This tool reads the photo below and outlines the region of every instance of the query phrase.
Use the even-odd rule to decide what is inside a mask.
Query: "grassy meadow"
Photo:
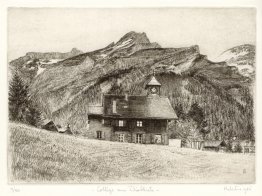
[[[177,148],[168,146],[135,144],[93,140],[57,133],[35,128],[22,124],[10,123],[9,128],[9,144],[8,151],[9,182],[22,183],[95,183],[108,183],[112,182],[125,183],[135,182],[154,183],[255,183],[255,156],[250,154],[236,154],[209,152],[183,148]]]

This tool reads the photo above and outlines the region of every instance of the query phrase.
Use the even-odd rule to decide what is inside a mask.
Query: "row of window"
[[[117,120],[116,123],[117,121],[116,125],[120,127],[125,127],[126,125],[126,121],[124,120]],[[136,120],[136,126],[138,127],[142,127],[144,126],[143,123],[144,125],[143,121],[138,120],[137,122]],[[102,124],[107,125],[111,125],[111,121],[103,119],[101,121]],[[160,122],[155,122],[154,125],[155,126],[159,127],[161,124]],[[90,120],[88,120],[88,124],[90,124]]]
[[[119,120],[118,122],[118,126],[121,127],[125,126],[124,125],[124,120]],[[137,128],[138,127],[143,127],[143,122],[141,121],[136,121]]]
[[[162,137],[162,136],[157,134],[155,135],[154,136],[154,143],[161,143]],[[136,134],[135,141],[135,143],[142,143],[142,134]],[[123,133],[119,134],[118,135],[118,141],[121,142],[125,142],[125,134],[121,134]],[[97,139],[102,139],[102,131],[97,131]]]
[[[124,127],[126,125],[126,121],[122,120],[118,120],[117,122],[117,126],[122,127]],[[138,127],[143,127],[143,121],[136,121],[137,128]],[[108,124],[108,122],[106,123],[104,119],[102,119],[102,124]]]
[[[124,134],[118,134],[118,141],[120,142],[124,142]],[[98,131],[96,132],[97,134],[97,139],[102,139],[102,131]]]
[[[138,143],[142,143],[142,134],[136,134],[136,137],[135,142]],[[125,139],[125,135],[123,134],[118,134],[118,141],[120,142],[124,142],[125,141],[124,137]]]

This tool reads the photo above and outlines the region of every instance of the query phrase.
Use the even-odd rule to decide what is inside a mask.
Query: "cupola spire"
[[[161,85],[160,82],[156,79],[155,74],[155,70],[153,70],[153,74],[151,78],[147,84],[146,83],[146,88],[148,92],[148,95],[152,95],[150,94],[156,95],[160,95],[160,89]]]

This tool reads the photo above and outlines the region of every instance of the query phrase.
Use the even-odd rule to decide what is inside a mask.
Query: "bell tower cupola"
[[[153,75],[149,81],[146,85],[145,89],[147,90],[147,94],[150,95],[160,95],[160,91],[161,85],[157,79],[155,77],[155,71],[153,71]]]

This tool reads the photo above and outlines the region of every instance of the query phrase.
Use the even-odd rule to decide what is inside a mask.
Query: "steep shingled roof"
[[[122,118],[130,118],[153,119],[177,119],[177,116],[167,97],[157,96],[159,95],[151,96],[130,96],[126,97],[123,95],[105,95],[105,105],[104,116]],[[113,100],[116,100],[117,109],[117,113],[112,113],[112,104],[111,104]]]

